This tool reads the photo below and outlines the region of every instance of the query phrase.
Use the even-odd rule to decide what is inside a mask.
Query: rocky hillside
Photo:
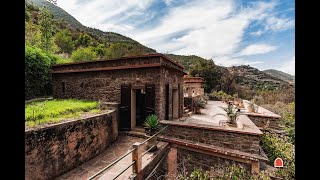
[[[248,86],[252,89],[259,90],[272,90],[282,88],[292,87],[291,86],[288,82],[276,77],[270,75],[266,73],[255,68],[251,67],[247,65],[243,65],[241,66],[235,66],[226,68],[228,69],[228,70],[231,74],[236,76],[236,82],[240,85],[244,85]]]
[[[290,83],[293,83],[295,78],[295,76],[285,73],[284,72],[273,69],[270,69],[262,71],[274,77],[281,79]]]
[[[91,35],[94,38],[101,42],[106,43],[114,43],[119,42],[128,44],[132,45],[141,46],[141,47],[145,52],[150,53],[155,53],[156,51],[152,49],[142,45],[138,42],[130,38],[117,33],[111,32],[105,32],[95,28],[87,27],[83,25],[77,20],[72,16],[61,8],[45,0],[26,0],[26,3],[32,3],[36,6],[40,8],[41,7],[46,6],[49,11],[53,14],[55,19],[64,22],[74,30],[70,31],[75,31],[87,33]]]

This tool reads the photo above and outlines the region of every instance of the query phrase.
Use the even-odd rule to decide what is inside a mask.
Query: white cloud
[[[84,5],[81,3],[77,3],[77,0],[68,0],[66,1],[59,1],[58,5],[71,14],[80,22],[84,25],[89,27],[100,28],[104,31],[113,31],[119,33],[125,33],[132,30],[132,28],[127,28],[130,24],[123,23],[124,21],[129,19],[133,16],[144,16],[144,11],[151,5],[154,0],[116,0],[118,1],[110,0],[92,0],[88,2]]]
[[[268,16],[265,18],[264,19],[262,25],[264,26],[259,30],[255,32],[251,32],[250,34],[254,36],[259,36],[269,31],[274,32],[278,32],[290,29],[295,27],[295,21],[291,19],[285,18],[280,18],[273,16]]]
[[[293,56],[290,60],[286,61],[283,63],[282,64],[279,68],[276,68],[276,69],[292,75],[295,75],[295,56]]]
[[[143,30],[135,34],[131,34],[134,39],[161,52],[167,52],[186,55],[194,54],[206,58],[210,58],[213,56],[219,56],[233,53],[233,52],[241,41],[245,30],[249,25],[251,20],[261,18],[257,15],[263,14],[270,7],[272,3],[257,3],[255,7],[249,8],[245,8],[235,14],[234,12],[236,8],[232,0],[226,0],[222,1],[196,1],[171,9],[167,15],[163,17],[160,24],[151,29]],[[181,37],[175,39],[175,34],[185,30],[187,32]]]
[[[175,0],[164,0],[165,4],[167,5],[171,5],[171,3]]]
[[[245,60],[241,58],[235,58],[227,56],[223,56],[219,57],[213,58],[213,60],[217,65],[229,67],[232,66],[247,65],[251,65],[251,66],[253,65],[265,63],[261,61],[251,61]]]
[[[278,18],[274,16],[271,16],[266,19],[266,30],[279,31],[281,31],[289,29],[294,27],[295,25],[295,24],[294,20],[282,18]]]
[[[249,33],[254,36],[259,36],[263,34],[265,32],[261,30],[257,30],[259,31]]]
[[[241,7],[241,4],[234,0],[192,0],[182,5],[175,7],[175,0],[163,0],[168,6],[168,11],[157,17],[157,21],[151,26],[143,26],[143,24],[149,22],[155,15],[159,15],[156,9],[149,9],[156,0],[95,0],[90,0],[85,3],[78,3],[77,0],[70,0],[66,1],[59,1],[58,5],[71,14],[84,25],[100,29],[104,31],[110,31],[119,33],[132,38],[137,41],[162,53],[166,52],[184,55],[189,55],[194,54],[208,59],[216,56],[221,57],[218,61],[225,65],[232,64],[251,64],[263,63],[259,61],[251,62],[235,56],[241,42],[248,26],[254,21],[258,21],[264,23],[263,29],[250,33],[253,35],[258,36],[262,34],[267,30],[278,31],[293,27],[295,23],[291,20],[274,17],[272,10],[276,5],[277,1],[263,2],[260,1],[252,3],[249,7]],[[241,53],[243,55],[248,55],[266,53],[274,50],[278,47],[262,44],[254,45],[245,48]]]
[[[243,49],[239,54],[241,56],[245,56],[259,54],[263,54],[268,53],[277,49],[279,47],[275,46],[274,46],[266,44],[254,44],[250,45]]]

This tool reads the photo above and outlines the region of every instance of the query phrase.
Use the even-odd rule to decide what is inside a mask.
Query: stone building
[[[204,79],[201,77],[189,77],[185,75],[183,78],[184,82],[184,96],[189,97],[200,95],[203,95],[204,93],[204,85],[203,87]]]
[[[171,59],[161,54],[151,54],[145,55],[104,60],[91,61],[70,63],[66,64],[53,65],[52,69],[53,85],[53,98],[71,98],[89,100],[99,100],[105,102],[119,103],[119,112],[120,116],[119,129],[128,130],[141,125],[147,116],[154,113],[161,119],[172,120],[183,116],[183,85],[184,67]]]

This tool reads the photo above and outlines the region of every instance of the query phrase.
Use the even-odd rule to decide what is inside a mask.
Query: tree
[[[50,70],[52,62],[51,61],[50,57],[47,56],[41,49],[27,46],[25,48],[25,98],[33,98],[38,96],[42,96],[51,94],[52,89],[51,84],[51,75]]]
[[[98,46],[93,48],[93,51],[95,51],[98,57],[104,57],[106,55],[107,51],[107,50],[104,44],[99,44]]]
[[[210,93],[215,86],[217,85],[218,81],[218,70],[216,66],[212,60],[199,59],[198,58],[192,66],[191,66],[189,70],[191,75],[194,76],[198,74],[199,76],[204,78],[205,82],[204,83],[204,91]]]
[[[93,51],[92,48],[83,48],[81,47],[76,50],[77,51],[72,52],[71,59],[75,61],[88,61],[93,60],[97,58],[96,54],[97,53]]]
[[[41,47],[41,34],[39,26],[38,26],[31,21],[29,21],[25,23],[25,44],[31,46],[37,47]]]
[[[92,43],[92,39],[91,36],[85,33],[86,34],[81,33],[76,41],[77,46],[86,47],[87,47]]]
[[[48,10],[46,7],[44,7],[40,9],[39,18],[39,22],[41,34],[41,42],[42,46],[46,52],[48,52],[52,51],[53,44],[52,40],[53,32],[53,16]]]
[[[71,33],[67,30],[63,30],[63,31],[56,33],[54,37],[55,41],[55,42],[58,46],[62,52],[67,53],[69,53],[70,54],[74,48],[74,42],[72,40]]]

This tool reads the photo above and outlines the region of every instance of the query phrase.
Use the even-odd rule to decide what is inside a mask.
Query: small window
[[[65,82],[62,82],[62,93],[65,93]]]

